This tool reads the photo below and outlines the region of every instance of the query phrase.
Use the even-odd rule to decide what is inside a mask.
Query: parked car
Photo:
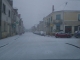
[[[41,34],[37,31],[36,31],[33,33],[38,35]]]
[[[59,32],[58,31],[55,35],[56,38],[60,38],[58,37],[63,38],[71,38],[73,36],[69,33]]]
[[[46,34],[45,32],[41,31],[40,30],[40,35],[43,36],[47,35]]]
[[[80,38],[80,31],[76,31],[74,35],[76,38]]]

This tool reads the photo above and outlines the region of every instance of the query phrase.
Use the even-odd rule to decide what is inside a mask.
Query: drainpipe
[[[2,37],[1,26],[1,19],[2,15],[1,17],[2,9],[2,0],[0,0],[0,40]]]

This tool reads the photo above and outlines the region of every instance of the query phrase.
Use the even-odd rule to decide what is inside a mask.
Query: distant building
[[[19,24],[19,34],[25,33],[24,32],[24,27],[22,19],[20,19]]]
[[[37,26],[37,30],[40,31],[44,31],[44,22],[42,21],[41,20]]]
[[[31,30],[33,33],[37,31],[36,28],[37,30],[36,26],[33,26],[31,29]]]
[[[20,34],[19,33],[19,22],[21,18],[20,14],[18,14],[18,9],[13,9],[13,13],[12,26],[12,35]]]

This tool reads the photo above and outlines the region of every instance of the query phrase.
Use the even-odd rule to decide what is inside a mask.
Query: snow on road
[[[11,59],[15,60],[19,60],[32,59],[80,59],[80,49],[70,45],[66,44],[67,43],[74,44],[79,46],[79,41],[80,41],[79,37],[78,39],[73,37],[71,38],[58,38],[52,37],[42,36],[36,35],[32,33],[26,33],[21,36],[16,36],[13,40],[12,38],[13,42],[12,42],[6,46],[1,48],[0,49],[0,60],[3,60],[1,59],[6,60],[13,60]],[[14,40],[15,38],[19,37],[18,39]],[[5,41],[9,42],[12,40],[7,41],[7,40]]]

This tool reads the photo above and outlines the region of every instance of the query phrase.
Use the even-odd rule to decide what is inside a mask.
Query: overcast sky
[[[14,7],[20,10],[18,10],[19,14],[21,14],[21,16],[23,20],[25,28],[28,29],[35,25],[39,23],[39,21],[42,21],[43,20],[43,16],[44,17],[51,13],[52,11],[52,6],[53,4],[55,6],[55,10],[64,10],[62,9],[67,10],[80,10],[80,0],[13,0],[14,2]],[[67,6],[65,8],[65,2],[68,2]]]

